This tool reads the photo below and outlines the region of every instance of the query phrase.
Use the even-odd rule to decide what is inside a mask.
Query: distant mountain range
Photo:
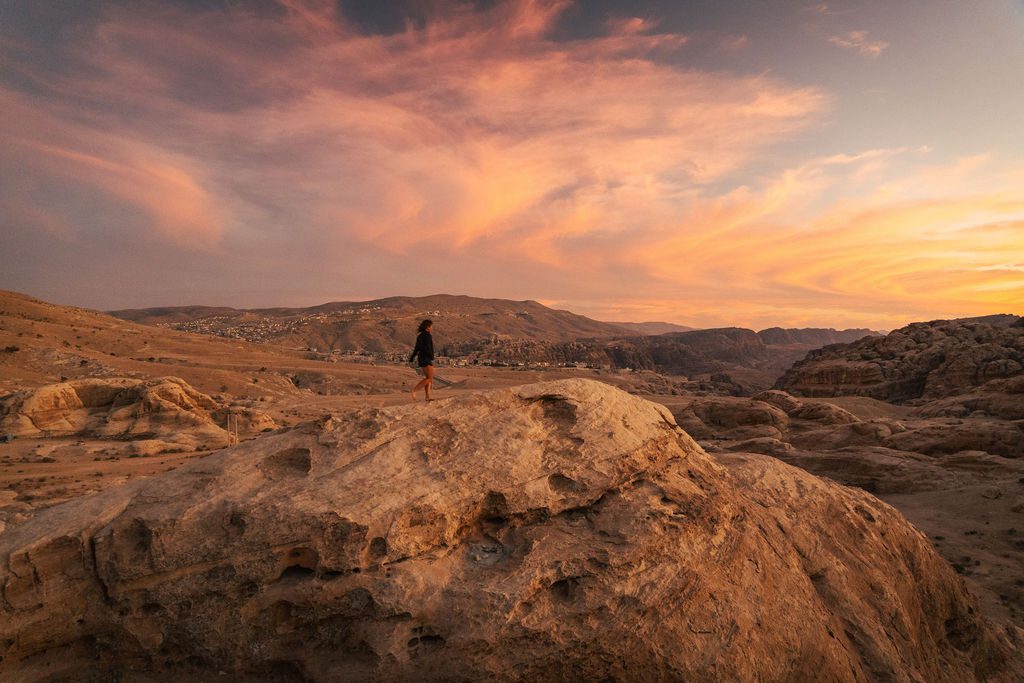
[[[866,329],[839,330],[813,328],[793,329],[771,328],[758,332],[742,328],[699,330],[664,322],[628,323],[601,322],[566,311],[553,309],[533,301],[517,301],[446,295],[420,297],[396,297],[360,302],[334,302],[308,308],[237,309],[222,307],[187,306],[111,311],[112,315],[127,320],[188,331],[310,349],[321,352],[334,351],[380,354],[406,353],[413,344],[418,323],[424,318],[435,319],[435,343],[440,354],[470,362],[511,364],[532,363],[571,364],[656,370],[667,373],[688,375],[754,369],[759,371],[755,384],[768,384],[808,351],[830,344],[853,341],[876,333]]]
[[[632,331],[636,334],[643,335],[656,335],[677,332],[683,332],[692,331],[699,328],[689,327],[667,322],[614,322],[613,324]]]
[[[435,319],[435,335],[439,342],[453,344],[496,338],[528,339],[548,343],[572,341],[581,338],[598,338],[636,334],[630,328],[547,307],[534,301],[516,301],[453,295],[435,295],[423,297],[395,297],[359,302],[333,302],[307,308],[240,309],[196,306],[111,311],[115,317],[146,324],[153,324],[182,330],[327,351],[334,350],[392,354],[412,347],[421,319]]]

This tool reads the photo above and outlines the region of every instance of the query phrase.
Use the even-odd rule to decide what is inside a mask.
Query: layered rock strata
[[[235,410],[221,405],[180,378],[165,377],[148,380],[129,378],[85,379],[67,381],[13,394],[0,400],[0,433],[21,437],[87,436],[101,438],[153,439],[182,445],[218,448],[232,442],[226,428],[228,414],[235,411],[231,425],[249,433],[277,427],[266,414],[248,409]]]
[[[882,337],[868,337],[852,343],[831,345],[809,353],[778,380],[775,387],[797,395],[822,397],[856,395],[897,402],[939,399],[968,393],[991,382],[1024,375],[1024,319],[1009,314],[982,318],[914,323]]]

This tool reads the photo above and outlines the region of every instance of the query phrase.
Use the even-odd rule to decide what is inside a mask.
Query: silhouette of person
[[[412,389],[412,395],[415,400],[418,389],[424,389],[426,402],[432,400],[430,394],[434,373],[434,351],[431,333],[432,327],[432,320],[426,319],[419,324],[415,347],[409,359],[410,364],[418,357],[418,366],[425,377]]]

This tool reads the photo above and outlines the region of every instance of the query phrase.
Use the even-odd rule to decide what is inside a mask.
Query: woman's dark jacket
[[[433,363],[434,359],[434,353],[431,333],[427,332],[420,332],[417,337],[415,347],[409,359],[410,363],[419,355],[418,365],[422,367]]]

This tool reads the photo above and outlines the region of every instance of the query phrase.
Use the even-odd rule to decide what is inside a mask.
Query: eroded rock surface
[[[1006,407],[1017,382],[1013,379],[1000,381],[998,392],[990,390],[991,383],[965,396],[940,400],[915,408],[899,407],[868,398],[801,399],[775,389],[748,399],[692,398],[675,409],[680,424],[711,452],[751,452],[769,455],[815,474],[874,493],[894,505],[934,538],[934,544],[959,572],[970,578],[990,614],[1024,625],[1024,579],[1020,578],[1024,559],[1024,542],[1018,537],[1019,519],[1013,503],[1024,490],[1024,421],[999,419],[988,412],[959,417],[943,417],[962,401],[994,401]],[[759,425],[738,424],[753,415],[775,414],[767,409],[782,410],[788,419],[780,430],[763,419]],[[863,417],[828,401],[843,401]]]
[[[79,435],[106,438],[152,439],[157,442],[219,449],[232,441],[224,428],[230,409],[222,407],[209,396],[195,389],[178,377],[165,377],[158,379],[146,380],[130,378],[86,379],[67,381],[13,394],[0,400],[0,432],[18,437],[45,437]],[[236,422],[241,432],[261,431],[276,426],[268,416],[251,410],[237,410]]]
[[[959,577],[896,511],[863,491],[845,488],[761,455],[730,455],[717,464],[679,428],[666,409],[590,380],[564,380],[437,402],[362,411],[258,438],[160,475],[45,511],[0,537],[0,674],[21,680],[89,674],[169,677],[227,675],[237,679],[344,680],[1017,680],[1023,673],[1018,630],[997,628],[983,618]]]
[[[918,399],[932,400],[964,394],[991,381],[1024,375],[1024,319],[1011,315],[997,315],[983,318],[914,323],[882,337],[868,337],[852,343],[831,345],[809,353],[804,360],[798,362],[776,382],[776,387],[798,395],[819,397],[855,395],[900,402]]]

